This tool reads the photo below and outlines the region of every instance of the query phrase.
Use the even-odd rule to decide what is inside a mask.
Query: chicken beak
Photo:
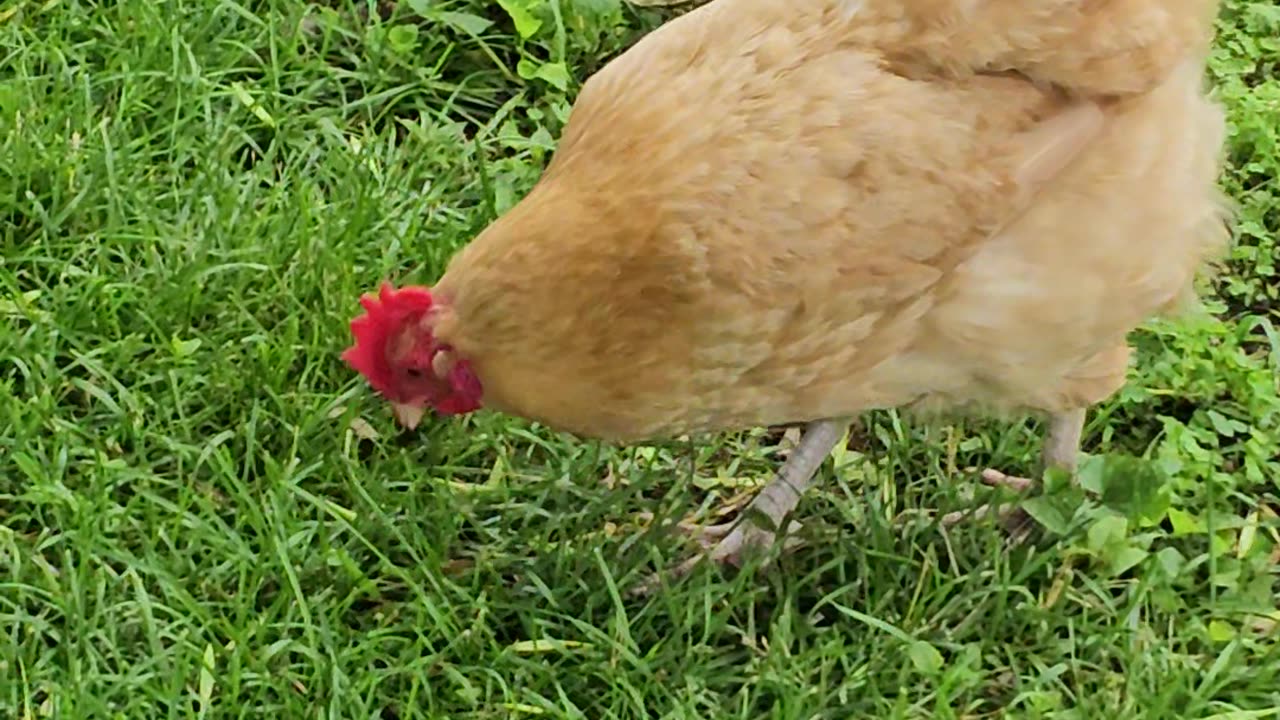
[[[421,421],[425,413],[425,407],[398,403],[392,403],[393,413],[395,418],[400,425],[410,430],[414,430]]]

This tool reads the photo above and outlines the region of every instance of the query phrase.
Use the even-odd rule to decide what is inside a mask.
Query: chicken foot
[[[737,520],[691,530],[710,550],[704,557],[719,562],[729,562],[740,567],[745,550],[770,545],[775,540],[775,534],[810,486],[818,469],[843,435],[848,425],[846,420],[824,420],[808,423],[798,444],[791,452],[772,480],[759,492]],[[782,534],[786,537],[800,527],[799,523],[791,522]],[[697,557],[688,562],[695,563],[703,558]],[[714,540],[720,540],[713,546],[709,545]]]
[[[1052,414],[1049,418],[1042,449],[1042,464],[1046,469],[1053,468],[1075,473],[1085,418],[1085,409],[1077,409]],[[996,514],[1016,542],[1023,540],[1027,534],[1030,517],[1018,507],[996,509]],[[985,469],[982,474],[982,481],[989,485],[1009,488],[1019,493],[1024,493],[1037,484],[1032,479],[1007,475],[995,469]],[[983,505],[973,510],[959,511],[947,514],[941,521],[944,527],[950,527],[974,515],[987,512],[993,509],[990,505]]]
[[[703,559],[741,565],[744,551],[770,545],[775,539],[775,533],[809,487],[817,470],[839,440],[847,426],[845,421],[825,420],[810,423],[805,428],[799,443],[768,485],[757,494],[740,518],[722,524],[690,529],[710,551],[687,561],[676,572],[686,572]],[[1050,414],[1043,442],[1041,465],[1075,473],[1086,414],[1084,408]],[[1023,494],[1037,485],[1033,479],[1009,475],[989,467],[980,476],[986,485],[1008,488]],[[996,508],[997,516],[1017,541],[1025,538],[1030,518],[1019,507]],[[971,516],[992,511],[990,504],[975,509],[950,513],[942,519],[943,526],[952,526]],[[784,549],[793,545],[787,538],[802,526],[792,521],[784,533]],[[769,527],[765,527],[757,518],[765,520]]]
[[[734,521],[706,527],[682,525],[682,529],[695,536],[704,547],[703,551],[679,564],[671,571],[674,578],[686,575],[702,561],[727,562],[740,567],[747,551],[771,546],[787,518],[811,484],[818,469],[843,436],[849,422],[845,420],[821,420],[806,424],[800,440],[771,480]],[[797,543],[788,537],[802,526],[796,522],[789,522],[783,532],[785,550]],[[655,575],[635,589],[634,594],[645,594],[656,587],[658,579]]]
[[[755,497],[739,518],[729,522],[705,527],[681,525],[683,529],[697,537],[705,550],[681,563],[672,570],[673,577],[685,576],[702,561],[727,562],[740,567],[747,551],[772,545],[784,522],[812,483],[814,475],[843,435],[849,423],[845,420],[820,420],[807,424],[800,440],[773,478]],[[1080,409],[1056,413],[1050,416],[1042,450],[1042,465],[1075,472],[1086,411]],[[1026,537],[1031,519],[1019,508],[999,508],[997,514],[1016,543]],[[1034,480],[1008,475],[993,468],[982,472],[982,481],[990,485],[1008,487],[1021,493],[1035,486]],[[978,508],[950,513],[942,518],[943,526],[950,527],[978,514],[993,510],[989,504]],[[782,533],[784,550],[799,542],[790,537],[802,526],[797,522],[790,522]],[[631,591],[637,595],[647,594],[657,587],[658,578],[654,575]]]

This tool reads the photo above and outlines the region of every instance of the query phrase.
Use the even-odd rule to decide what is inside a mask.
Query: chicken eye
[[[418,368],[411,367],[406,370],[407,375],[411,378],[418,379],[422,378],[424,374],[422,370]]]

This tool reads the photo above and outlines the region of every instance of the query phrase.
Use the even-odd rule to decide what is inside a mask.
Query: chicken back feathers
[[[885,18],[877,47],[906,67],[914,66],[940,70],[953,75],[1014,69],[1039,82],[1050,83],[1086,96],[1122,95],[1146,92],[1156,87],[1188,57],[1203,57],[1209,50],[1219,3],[1215,0],[941,0],[866,0],[864,7],[869,6]]]
[[[787,4],[757,0],[719,0],[666,24],[590,78],[580,94],[559,147],[539,184],[518,204],[456,255],[436,287],[431,329],[439,343],[470,363],[483,385],[484,405],[582,435],[622,441],[846,416],[868,409],[908,405],[1053,410],[1100,401],[1124,382],[1127,331],[1188,293],[1197,267],[1225,244],[1222,203],[1215,189],[1224,118],[1202,92],[1199,58],[1192,56],[1149,93],[1108,106],[1105,122],[1062,92],[1010,74],[920,78],[897,72],[886,56],[858,39],[856,4],[832,0]]]
[[[937,74],[954,77],[994,71],[1017,71],[1032,79],[1087,96],[1123,95],[1148,91],[1158,85],[1185,58],[1208,52],[1219,4],[1216,0],[929,0],[845,0],[845,15],[856,16],[847,34],[865,47],[877,49],[896,71],[921,77]],[[745,10],[806,13],[808,0],[753,0]],[[629,0],[640,6],[686,4],[685,0]],[[747,3],[739,0],[733,12],[742,12]],[[732,5],[734,0],[718,0],[720,5]]]

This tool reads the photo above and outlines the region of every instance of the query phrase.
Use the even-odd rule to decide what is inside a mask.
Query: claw
[[[668,571],[667,575],[672,581],[687,575],[704,561],[727,564],[741,569],[749,552],[766,549],[774,543],[776,536],[774,532],[760,527],[745,518],[740,521],[729,522],[705,527],[683,523],[679,525],[679,529],[689,535],[702,547],[702,551],[683,561]],[[784,537],[782,552],[789,552],[803,545],[803,541],[794,534],[803,527],[799,522],[790,522]],[[662,576],[660,572],[651,575],[629,592],[632,597],[646,596],[661,584]],[[768,565],[767,557],[762,563],[761,568]]]
[[[1006,487],[1018,493],[1023,493],[1030,489],[1034,486],[1034,481],[1026,478],[1011,476],[994,469],[987,469],[982,472],[981,477],[984,483],[994,486],[1001,487]]]
[[[773,479],[751,500],[748,510],[768,518],[771,527],[782,525],[812,481],[817,469],[835,446],[844,438],[848,425],[848,420],[821,420],[808,423],[799,441]],[[700,528],[681,523],[682,529],[697,538],[705,550],[678,565],[672,572],[677,577],[686,574],[704,560],[730,563],[741,568],[745,550],[772,545],[776,533],[758,526],[748,515],[732,523]],[[658,585],[659,576],[655,574],[630,592],[634,595],[645,595]],[[796,547],[799,541],[789,536],[800,525],[788,522],[783,534],[788,539],[784,544],[784,551]]]
[[[1014,515],[1025,514],[1021,509],[1013,506],[997,506],[989,504],[984,504],[972,509],[956,511],[948,513],[941,518],[941,525],[948,528],[974,517],[994,513],[1003,524],[1007,524]],[[1034,481],[1026,478],[1011,476],[994,469],[986,469],[981,474],[982,483],[995,487],[1006,487],[1017,493],[1024,493],[1034,486]],[[1017,524],[1022,525],[1021,520]]]
[[[939,520],[942,527],[949,528],[977,516],[993,515],[1008,533],[1010,544],[1018,544],[1026,540],[1034,524],[1032,518],[1022,509],[1014,505],[999,506],[991,504],[982,504],[976,508],[948,513]],[[1019,494],[1026,492],[1035,486],[1035,482],[1027,478],[1008,475],[995,469],[985,469],[980,476],[983,483],[991,486],[1008,488]]]

